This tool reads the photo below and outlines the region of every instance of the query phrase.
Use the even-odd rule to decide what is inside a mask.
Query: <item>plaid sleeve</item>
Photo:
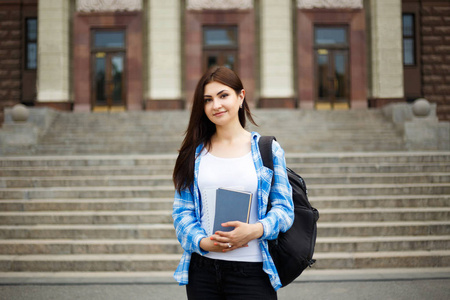
[[[194,197],[190,191],[187,189],[180,192],[182,193],[175,192],[172,217],[173,217],[176,234],[178,240],[185,251],[189,253],[195,252],[203,255],[207,253],[200,248],[200,240],[208,236],[202,227],[196,215],[194,201]]]
[[[272,207],[266,217],[260,220],[264,228],[264,233],[261,239],[266,239],[271,240],[277,238],[279,232],[286,232],[292,225],[294,218],[292,194],[292,188],[288,180],[284,151],[278,143],[279,142],[273,141],[272,148],[274,171],[273,177],[274,179],[273,184],[270,190],[269,198],[271,202]]]

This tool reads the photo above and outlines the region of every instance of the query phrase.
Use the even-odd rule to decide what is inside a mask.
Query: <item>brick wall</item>
[[[5,107],[9,107],[20,102],[21,96],[22,42],[22,27],[20,6],[16,5],[0,5],[0,127],[3,122],[3,112]]]
[[[450,120],[450,2],[445,1],[440,4],[424,4],[421,10],[422,57],[422,90],[423,96],[431,102],[437,103],[437,113],[440,120]]]

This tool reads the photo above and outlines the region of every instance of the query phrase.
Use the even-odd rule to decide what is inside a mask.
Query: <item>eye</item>
[[[225,93],[224,93],[220,95],[220,98],[223,99],[227,97],[229,95]]]
[[[210,98],[204,98],[204,102],[205,104],[210,102],[213,100]]]

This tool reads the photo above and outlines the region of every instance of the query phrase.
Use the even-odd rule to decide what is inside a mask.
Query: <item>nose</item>
[[[221,108],[221,101],[220,103],[219,99],[215,98],[213,100],[213,108],[216,110]]]

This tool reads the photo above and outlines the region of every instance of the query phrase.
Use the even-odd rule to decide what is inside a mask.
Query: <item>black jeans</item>
[[[277,300],[277,294],[271,284],[268,276],[262,269],[264,263],[224,261],[206,258],[194,253],[192,256],[189,269],[189,282],[186,288],[187,294],[189,300],[199,300],[203,299],[211,300],[218,299],[222,300],[239,299]]]

